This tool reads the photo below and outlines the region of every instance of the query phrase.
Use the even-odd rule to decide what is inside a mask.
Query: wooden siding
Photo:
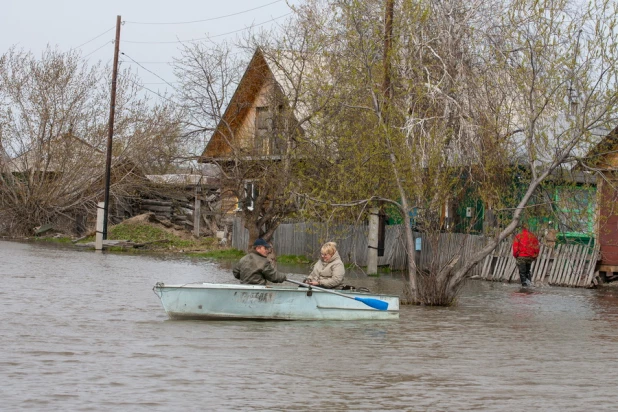
[[[238,147],[252,152],[254,144],[256,121],[256,107],[271,106],[273,93],[276,92],[274,76],[263,56],[262,52],[258,49],[249,64],[222,118],[207,145],[202,155],[204,162],[208,159],[227,158],[233,153],[228,141]]]

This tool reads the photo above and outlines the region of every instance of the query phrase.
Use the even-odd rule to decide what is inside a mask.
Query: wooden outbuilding
[[[585,163],[588,168],[597,172],[600,176],[597,180],[597,209],[596,236],[600,249],[600,259],[597,270],[611,280],[618,277],[618,127],[613,130],[587,154]]]

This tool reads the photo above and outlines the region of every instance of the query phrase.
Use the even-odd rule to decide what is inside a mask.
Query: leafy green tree
[[[413,214],[417,229],[436,241],[439,234],[453,230],[444,214],[454,200],[470,187],[495,213],[507,217],[482,250],[465,257],[457,254],[445,264],[437,264],[424,274],[415,265],[414,235],[411,225],[404,224],[410,279],[404,294],[414,303],[450,305],[470,270],[515,230],[530,201],[544,181],[560,167],[571,168],[598,138],[594,131],[613,129],[616,111],[616,20],[612,2],[594,1],[583,7],[571,1],[395,1],[392,33],[385,29],[384,4],[354,0],[308,3],[315,14],[326,12],[333,16],[332,25],[314,28],[337,44],[337,52],[330,55],[347,77],[338,87],[337,107],[331,108],[322,146],[334,146],[325,162],[330,164],[327,175],[331,182],[324,191],[316,187],[311,195],[334,204],[360,205],[380,201],[394,205],[406,219]],[[524,190],[512,192],[513,170],[527,169],[528,178],[519,182]]]

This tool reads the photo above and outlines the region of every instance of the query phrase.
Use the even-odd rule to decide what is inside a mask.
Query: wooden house
[[[267,175],[263,166],[280,162],[296,145],[289,135],[303,132],[297,121],[296,111],[290,107],[288,76],[279,64],[269,59],[262,50],[257,48],[225,111],[202,154],[199,161],[206,164],[216,164],[221,170],[221,212],[230,217],[242,210],[252,211],[255,200],[261,190],[259,180]]]

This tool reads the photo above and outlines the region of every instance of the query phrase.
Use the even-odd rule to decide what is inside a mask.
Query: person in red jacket
[[[522,224],[522,229],[521,233],[515,236],[512,248],[513,250],[513,256],[515,257],[519,271],[522,286],[531,286],[532,284],[530,271],[532,262],[536,259],[539,253],[539,242],[537,237],[532,232],[528,231],[526,226]]]

